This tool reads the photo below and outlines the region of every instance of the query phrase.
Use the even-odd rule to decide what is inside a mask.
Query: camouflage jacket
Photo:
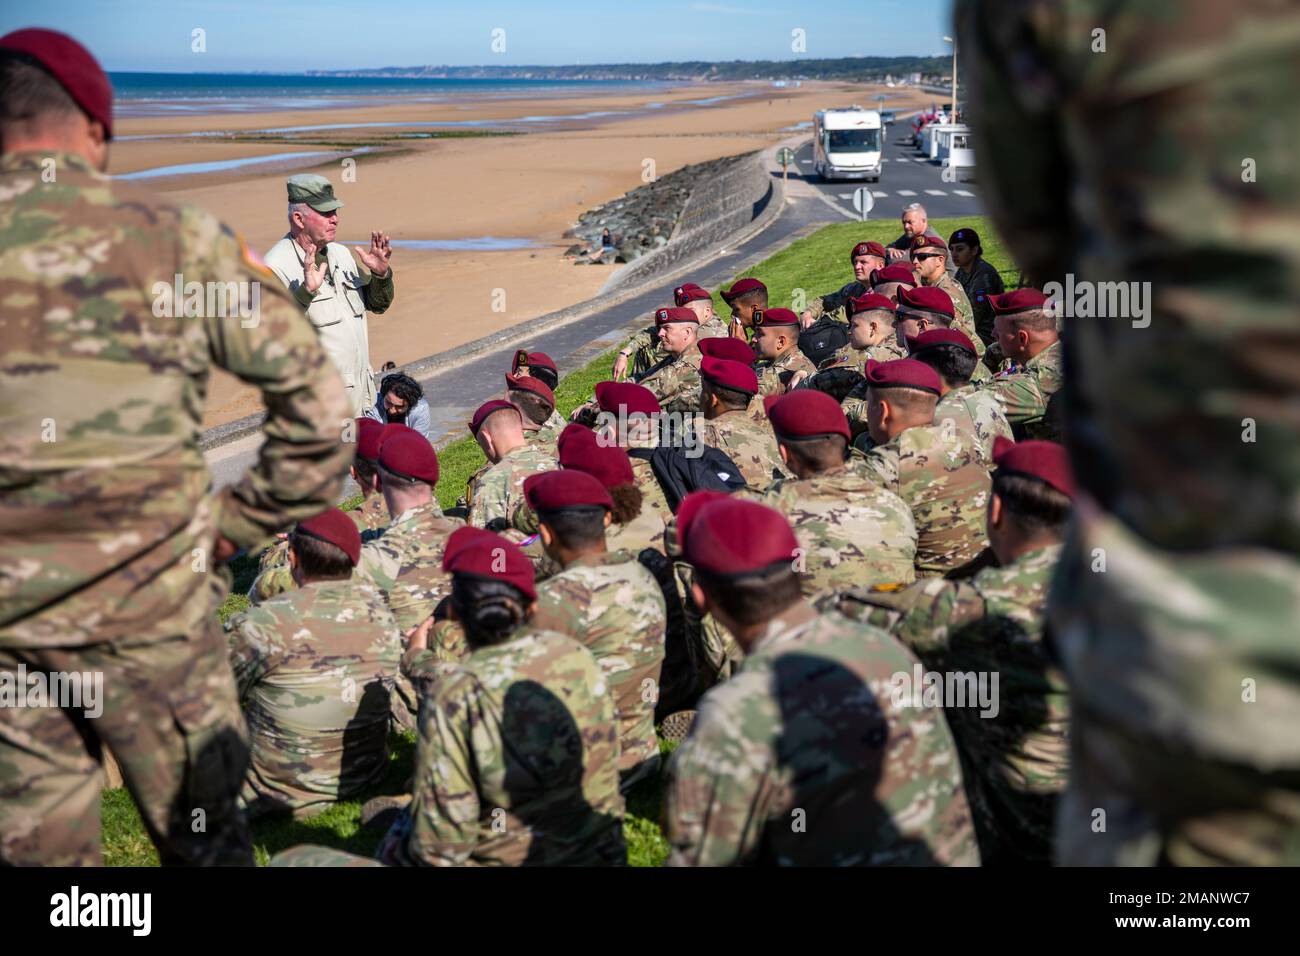
[[[994,439],[998,436],[1013,439],[1012,430],[997,400],[988,392],[970,384],[950,391],[941,398],[936,407],[933,423],[942,430],[948,427],[945,423],[951,419],[953,427],[973,437],[975,446],[984,465],[991,470],[993,466],[992,449]]]
[[[760,397],[783,394],[788,391],[795,376],[802,371],[805,377],[812,375],[818,370],[796,345],[778,359],[760,359],[755,362],[754,368],[758,376]]]
[[[649,571],[625,550],[581,557],[538,587],[538,607],[531,626],[568,635],[587,647],[600,665],[612,693],[617,713],[621,751],[619,770],[629,775],[648,762],[657,767],[658,745],[654,725],[654,713],[665,650],[666,606],[660,587]]]
[[[846,397],[841,400],[841,405],[855,436],[867,428],[867,384],[865,379],[853,387]],[[853,352],[858,359],[858,370],[862,369],[868,359],[880,362],[886,362],[909,357],[906,348],[899,344],[896,336],[892,336],[862,352]]]
[[[978,357],[982,359],[986,350],[985,341],[977,334],[972,307],[962,286],[949,274],[945,273],[937,282],[926,284],[944,290],[952,300],[954,308],[954,317],[951,327],[966,334],[976,349]]]
[[[972,707],[948,708],[948,718],[965,759],[966,771],[978,781],[973,809],[986,846],[1009,848],[1017,858],[1050,863],[1056,798],[1064,789],[1068,772],[1068,686],[1042,639],[1049,585],[1062,549],[1058,544],[1025,554],[1004,567],[988,567],[968,581],[925,580],[901,592],[843,594],[837,605],[844,613],[894,633],[936,671],[998,673],[999,711],[986,717]]]
[[[442,571],[441,565],[447,537],[465,522],[443,516],[435,500],[427,504],[408,509],[398,516],[380,537],[363,544],[360,559],[354,573],[354,581],[374,585],[381,591],[394,614],[402,633],[422,623],[440,601],[450,593],[450,577]]]
[[[668,865],[979,865],[979,856],[956,748],[946,722],[893,691],[899,676],[913,674],[917,659],[891,635],[834,613],[822,615],[801,601],[772,620],[750,650],[737,674],[703,696],[692,732],[671,757],[665,811],[665,834],[671,847]]]
[[[981,257],[974,264],[974,269],[969,273],[962,269],[958,269],[954,277],[964,290],[971,305],[976,333],[986,346],[991,346],[995,340],[993,310],[987,298],[991,295],[1000,295],[1006,290],[999,271]]]
[[[787,515],[803,551],[798,565],[803,593],[810,598],[852,587],[897,586],[911,583],[916,578],[917,531],[910,508],[897,494],[876,486],[857,469],[843,468],[804,479],[790,477],[776,482],[755,499]]]
[[[782,462],[772,429],[766,422],[757,421],[747,411],[737,410],[727,412],[714,419],[700,421],[699,433],[704,444],[720,449],[730,457],[751,489],[762,490],[778,478],[787,474]]]
[[[643,375],[652,367],[669,357],[669,353],[662,349],[659,342],[657,327],[652,324],[633,335],[619,350],[630,353],[629,376],[634,377]],[[727,324],[717,313],[706,322],[700,324],[697,333],[698,339],[727,336],[729,332]]]
[[[808,302],[807,311],[811,313],[814,320],[826,316],[848,323],[847,306],[850,299],[860,297],[871,291],[870,287],[855,279],[843,286],[837,291],[814,297]]]
[[[388,768],[387,736],[392,708],[404,705],[394,698],[402,641],[395,618],[377,589],[348,580],[314,582],[233,616],[227,625],[231,662],[249,730],[251,761],[244,788],[243,801],[255,812],[302,808],[347,798],[379,780]]]
[[[1061,389],[1063,372],[1061,344],[1059,340],[1028,360],[1022,368],[1010,365],[983,386],[1000,402],[1008,421],[1021,439],[1042,439],[1059,441],[1061,437],[1054,424],[1047,415],[1049,401],[1055,393]]]
[[[557,451],[552,444],[531,444],[526,442],[502,457],[500,461],[487,466],[470,479],[467,490],[469,513],[468,524],[484,529],[491,520],[502,519],[509,522],[517,501],[523,497],[522,487],[525,480],[533,475],[558,469]]]
[[[977,559],[987,546],[985,510],[991,485],[989,473],[971,436],[955,430],[950,434],[939,425],[911,427],[884,444],[873,447],[857,465],[880,486],[897,494],[911,507],[918,536],[916,567],[919,576],[942,576]]]
[[[697,347],[693,346],[681,355],[669,355],[643,374],[635,378],[637,382],[654,393],[663,411],[681,413],[700,411],[700,397],[701,381],[699,369],[704,356]]]
[[[624,809],[618,778],[619,740],[614,703],[605,677],[591,652],[568,636],[524,628],[503,643],[476,650],[458,664],[443,664],[422,707],[412,802],[386,835],[377,855],[383,862],[400,865],[472,866],[569,865],[623,865],[627,859],[622,827]]]
[[[554,445],[557,441],[560,433],[567,423],[557,410],[553,410],[549,418],[544,422],[540,428],[530,431],[526,431],[525,435],[531,444],[540,445]]]
[[[229,582],[218,581],[212,551],[218,532],[239,547],[255,548],[298,519],[311,516],[336,501],[354,449],[339,439],[351,413],[341,380],[302,310],[236,234],[208,213],[161,198],[98,173],[76,155],[41,152],[0,156],[0,284],[4,289],[4,334],[0,338],[0,647],[76,646],[125,638],[201,633]],[[220,368],[261,389],[267,415],[258,460],[237,483],[216,492],[198,440],[211,369]],[[175,297],[175,276],[208,290],[189,299]]]

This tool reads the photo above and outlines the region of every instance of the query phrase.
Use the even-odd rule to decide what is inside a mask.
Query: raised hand
[[[327,267],[327,261],[316,262],[317,247],[314,241],[304,236],[302,240],[302,246],[304,254],[304,286],[309,293],[315,294],[323,283]]]
[[[391,253],[389,237],[381,231],[372,231],[370,248],[366,249],[359,246],[353,248],[362,262],[373,275],[381,278],[387,275]]]

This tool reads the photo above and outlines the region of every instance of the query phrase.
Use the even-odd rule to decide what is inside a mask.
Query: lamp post
[[[953,48],[952,87],[952,98],[951,109],[952,115],[950,119],[950,123],[956,123],[957,113],[957,44],[955,39],[944,35],[943,40],[952,44]]]

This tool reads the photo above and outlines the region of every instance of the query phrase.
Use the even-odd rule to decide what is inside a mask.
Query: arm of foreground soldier
[[[289,298],[272,272],[252,258],[241,240],[206,214],[189,211],[182,219],[182,248],[198,250],[183,261],[184,274],[252,283],[256,307],[251,318],[209,316],[204,319],[212,362],[260,390],[267,416],[262,429],[265,439],[257,461],[240,482],[217,493],[219,534],[236,547],[251,547],[292,523],[320,512],[337,500],[352,457],[352,448],[340,440],[341,429],[352,414],[339,374],[320,346],[316,334],[302,310]]]
[[[952,633],[964,625],[981,619],[985,613],[984,598],[967,581],[951,581],[937,578],[919,581],[900,590],[892,591],[857,589],[827,596],[817,603],[822,611],[836,610],[856,620],[874,625],[892,633],[919,654],[947,650]]]

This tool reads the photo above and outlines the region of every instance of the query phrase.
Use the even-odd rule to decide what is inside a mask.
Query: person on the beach
[[[314,174],[298,174],[287,179],[289,232],[269,250],[264,261],[307,312],[323,346],[339,369],[351,401],[353,416],[361,416],[376,402],[377,392],[369,357],[366,311],[381,315],[392,303],[394,290],[389,262],[391,253],[388,235],[373,230],[369,248],[353,247],[366,272],[359,271],[351,249],[334,241],[342,201],[336,198],[328,178]]]

